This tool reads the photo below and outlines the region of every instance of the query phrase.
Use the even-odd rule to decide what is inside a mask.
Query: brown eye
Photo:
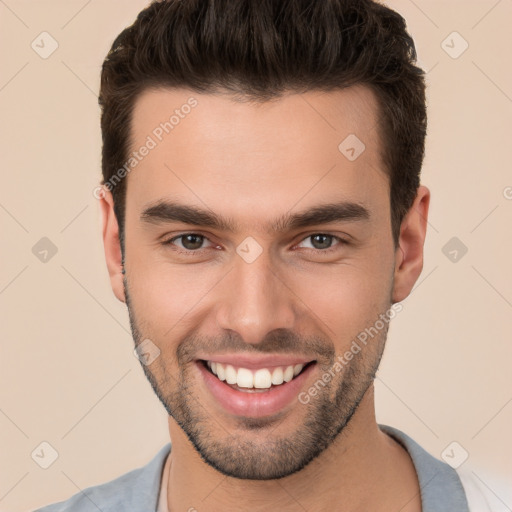
[[[204,236],[196,233],[186,233],[174,237],[168,240],[163,242],[164,245],[174,245],[181,249],[188,251],[195,252],[203,248],[203,242],[208,239]],[[181,243],[176,243],[179,239]]]
[[[205,238],[200,235],[191,234],[187,234],[180,237],[182,240],[182,244],[184,248],[190,250],[200,249],[204,239]]]

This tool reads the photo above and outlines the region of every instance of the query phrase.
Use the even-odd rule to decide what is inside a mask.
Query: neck
[[[179,426],[169,417],[169,427],[172,443],[168,487],[167,491],[169,511],[186,510],[207,510],[213,512],[230,510],[265,511],[271,509],[285,512],[335,510],[342,512],[365,510],[381,511],[398,510],[405,512],[422,511],[418,482],[412,461],[403,447],[379,430],[375,417],[373,385],[368,390],[348,425],[327,449],[300,471],[282,479],[265,481],[243,480],[225,476],[204,462]]]

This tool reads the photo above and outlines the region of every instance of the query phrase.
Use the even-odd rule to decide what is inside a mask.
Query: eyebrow
[[[141,221],[152,224],[181,223],[206,227],[228,232],[235,233],[240,230],[239,224],[232,219],[220,215],[209,210],[194,206],[186,205],[166,200],[160,200],[144,209],[140,217]],[[288,212],[268,225],[267,232],[272,233],[290,231],[318,224],[338,222],[348,222],[366,220],[370,220],[370,210],[360,203],[344,201],[343,202],[318,205],[304,211],[292,214]]]

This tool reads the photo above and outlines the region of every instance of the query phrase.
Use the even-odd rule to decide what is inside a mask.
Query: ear
[[[123,282],[122,266],[122,255],[119,234],[119,226],[114,211],[114,204],[113,197],[110,191],[103,187],[102,191],[99,197],[102,221],[102,233],[106,262],[110,278],[112,289],[115,295],[121,302],[125,302],[125,298]]]
[[[397,248],[395,254],[395,266],[393,296],[392,297],[393,303],[402,301],[409,295],[423,268],[423,250],[426,234],[430,196],[430,192],[428,188],[424,186],[420,186],[413,204],[401,223],[400,234]]]

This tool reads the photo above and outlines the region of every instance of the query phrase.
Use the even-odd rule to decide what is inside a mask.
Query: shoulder
[[[158,497],[162,468],[170,449],[171,443],[167,443],[154,457],[147,465],[138,468],[124,474],[111,481],[95,486],[88,487],[64,501],[48,505],[38,509],[33,512],[96,512],[100,510],[104,512],[112,512],[126,509],[137,510],[141,512],[149,511],[154,512]]]

